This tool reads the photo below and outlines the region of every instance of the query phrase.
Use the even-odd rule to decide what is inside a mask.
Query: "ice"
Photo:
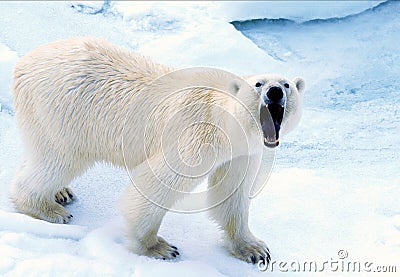
[[[305,111],[300,126],[283,140],[278,150],[274,169],[266,187],[251,203],[250,226],[255,235],[267,242],[274,261],[329,261],[338,259],[338,250],[346,250],[349,254],[347,261],[370,261],[377,265],[397,265],[400,252],[400,177],[399,173],[400,117],[400,69],[398,45],[400,38],[400,3],[395,1],[281,2],[119,2],[75,1],[70,2],[0,2],[0,275],[13,276],[28,275],[33,276],[73,275],[84,276],[256,276],[260,274],[256,267],[237,260],[226,253],[217,225],[204,213],[190,215],[168,213],[161,227],[159,234],[178,247],[181,254],[179,260],[168,262],[135,255],[127,250],[124,235],[125,224],[118,209],[118,200],[130,179],[125,171],[100,163],[70,185],[78,197],[76,202],[66,208],[75,216],[70,225],[55,225],[15,213],[8,197],[8,187],[22,159],[23,147],[12,108],[12,68],[18,58],[41,44],[68,37],[89,35],[101,37],[149,56],[156,61],[177,67],[204,66],[216,67],[241,75],[269,72],[286,75],[292,78],[299,75],[306,79]],[[270,276],[286,276],[292,273],[275,271]],[[326,271],[315,276],[322,276],[343,274]],[[298,273],[299,276],[310,276],[310,273]]]
[[[93,15],[100,14],[107,14],[110,10],[110,1],[87,1],[83,2],[77,1],[70,1],[71,7],[72,8],[81,13]]]
[[[399,37],[399,23],[396,19],[400,8],[399,3],[387,2],[371,11],[347,19],[300,23],[264,20],[235,23],[236,27],[274,58],[283,61],[292,66],[278,69],[285,75],[294,75],[299,68],[303,68],[302,74],[309,83],[304,105],[308,108],[305,112],[302,124],[309,122],[306,126],[300,126],[304,131],[296,134],[295,143],[309,148],[307,155],[314,158],[310,161],[314,165],[323,148],[330,157],[318,163],[318,168],[329,168],[336,167],[336,163],[340,163],[343,172],[350,172],[344,169],[349,166],[348,162],[355,162],[361,166],[361,170],[365,172],[365,167],[374,167],[362,174],[391,171],[398,165],[392,154],[399,145],[400,117],[398,111],[400,103],[398,96],[400,85],[397,75],[400,70],[400,65],[394,61],[400,59],[396,44]],[[289,147],[285,148],[288,156],[294,149]],[[314,131],[324,129],[324,135]],[[367,151],[371,151],[369,156],[364,156]],[[275,45],[274,41],[285,41]],[[354,168],[351,173],[359,169]],[[389,163],[384,163],[385,158]],[[315,157],[310,153],[315,153]]]

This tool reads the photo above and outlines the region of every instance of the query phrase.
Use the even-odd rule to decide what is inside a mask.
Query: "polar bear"
[[[85,37],[59,41],[39,47],[19,60],[15,67],[13,85],[15,113],[25,147],[23,164],[17,172],[10,189],[11,198],[17,210],[33,217],[55,223],[68,223],[73,217],[63,206],[74,200],[74,195],[68,186],[70,182],[99,160],[128,169],[133,183],[128,185],[121,201],[122,212],[127,221],[127,235],[130,250],[138,254],[165,259],[173,259],[179,255],[178,249],[157,235],[163,216],[184,198],[200,183],[206,179],[209,187],[205,200],[213,218],[225,232],[227,249],[236,257],[247,262],[269,261],[270,255],[267,246],[253,235],[248,227],[249,189],[256,180],[260,153],[279,144],[280,136],[294,128],[300,120],[305,83],[302,78],[289,79],[272,75],[261,75],[242,78],[221,70],[201,69],[178,70],[153,62],[149,59],[100,39]]]

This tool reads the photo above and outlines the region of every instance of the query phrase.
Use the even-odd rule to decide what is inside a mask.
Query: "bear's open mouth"
[[[284,106],[277,103],[273,103],[266,105],[262,105],[260,109],[260,121],[264,137],[264,145],[268,147],[273,148],[279,145],[279,133],[284,113]]]

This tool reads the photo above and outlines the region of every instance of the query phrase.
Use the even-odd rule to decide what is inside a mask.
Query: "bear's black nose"
[[[283,92],[281,88],[279,87],[272,87],[268,90],[267,95],[268,99],[274,102],[279,102],[283,97]]]

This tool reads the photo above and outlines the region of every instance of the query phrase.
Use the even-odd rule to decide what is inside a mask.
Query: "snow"
[[[11,90],[12,74],[11,74],[13,66],[17,59],[17,54],[15,51],[11,51],[8,47],[1,43],[0,44],[0,61],[1,65],[0,70],[0,111],[5,110],[10,111],[12,105]]]
[[[73,182],[72,187],[79,200],[66,208],[75,216],[70,225],[55,225],[15,213],[8,199],[8,187],[22,159],[22,143],[12,110],[12,68],[18,58],[41,44],[66,37],[89,35],[101,37],[149,56],[159,62],[178,67],[209,66],[244,75],[267,72],[304,77],[307,85],[304,113],[300,126],[285,138],[278,150],[274,169],[266,187],[251,203],[250,227],[257,236],[267,242],[275,261],[336,261],[338,250],[346,250],[349,254],[347,261],[370,261],[377,265],[397,265],[400,252],[400,177],[399,173],[400,117],[400,69],[398,43],[400,36],[400,2],[389,1],[379,5],[380,1],[298,2],[153,2],[85,2],[0,2],[0,165],[0,275],[12,276],[95,275],[122,276],[255,276],[259,274],[258,267],[241,262],[230,256],[222,246],[222,239],[215,223],[208,220],[207,214],[167,214],[159,233],[180,248],[181,257],[174,262],[166,262],[135,255],[125,249],[124,224],[118,209],[118,200],[129,178],[124,170],[100,164]],[[276,271],[267,273],[273,276],[288,274]],[[344,275],[327,271],[323,275]],[[310,272],[298,275],[310,277]]]

